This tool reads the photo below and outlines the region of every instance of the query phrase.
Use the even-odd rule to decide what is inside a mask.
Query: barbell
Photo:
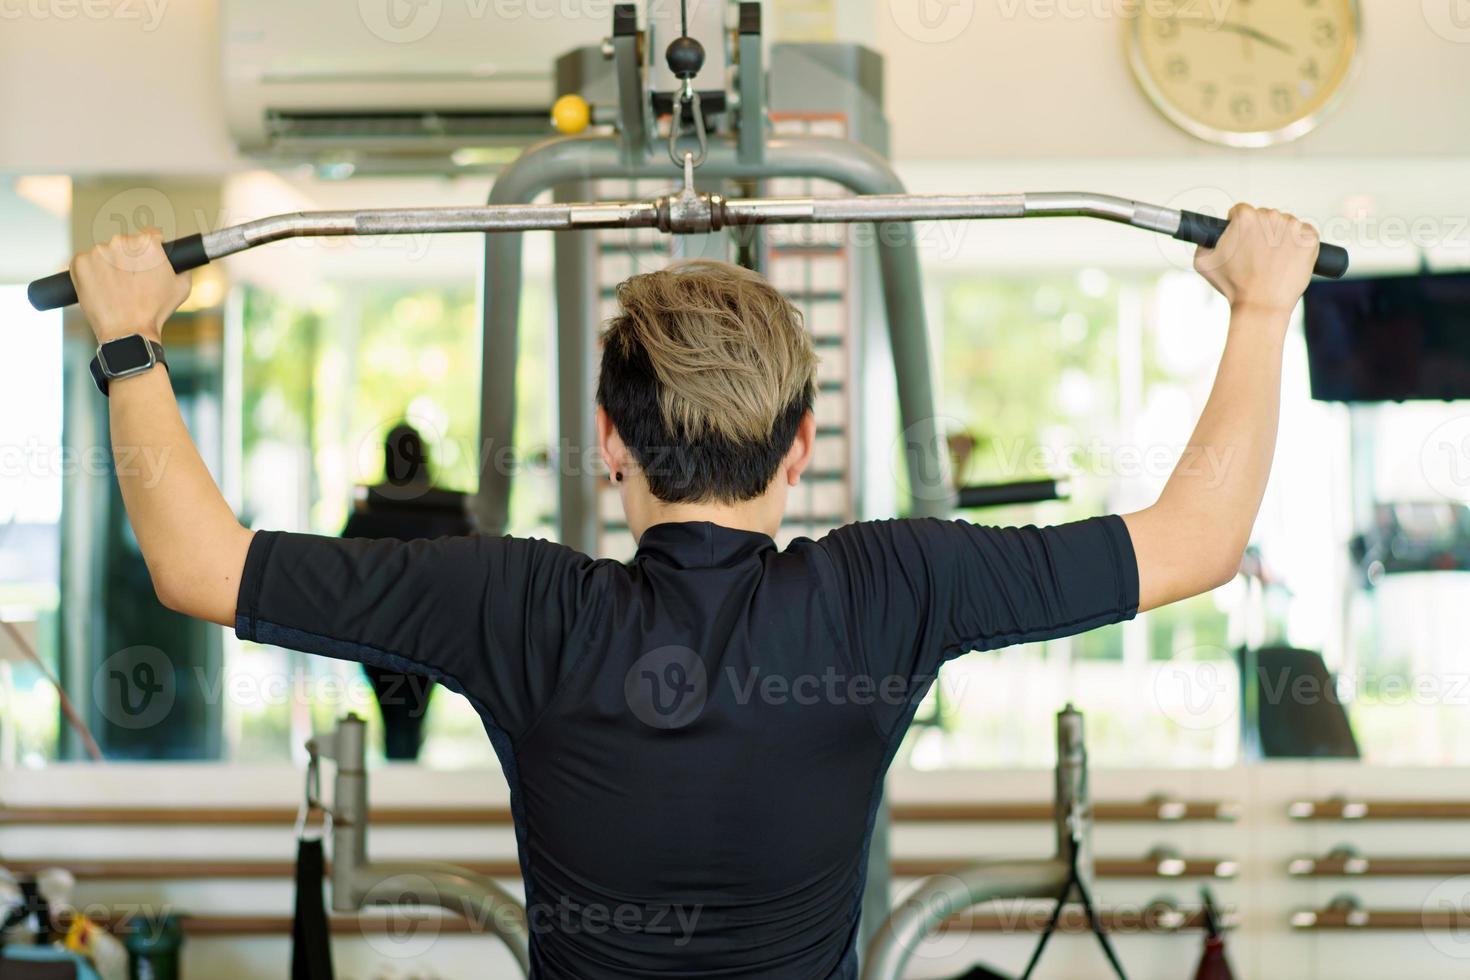
[[[1216,246],[1229,221],[1186,210],[1176,210],[1113,196],[1078,192],[974,195],[861,195],[845,197],[752,198],[728,199],[719,194],[694,192],[687,181],[683,191],[649,201],[596,202],[302,212],[278,215],[164,242],[163,249],[174,271],[183,272],[260,245],[289,238],[452,233],[480,233],[648,228],[678,234],[710,233],[727,227],[780,224],[884,223],[941,220],[1010,219],[1037,217],[1088,217],[1126,224],[1206,247]],[[37,310],[57,309],[77,303],[77,295],[68,270],[30,282],[27,297]],[[1316,275],[1337,279],[1346,274],[1350,257],[1343,247],[1322,243],[1314,269]]]

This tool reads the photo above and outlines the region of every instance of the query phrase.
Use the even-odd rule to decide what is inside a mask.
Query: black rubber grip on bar
[[[1209,248],[1214,248],[1230,223],[1226,220],[1186,210],[1180,212],[1181,216],[1180,227],[1173,237],[1178,240],[1189,242]],[[1347,250],[1339,246],[1321,243],[1314,271],[1316,275],[1332,279],[1341,279],[1348,270],[1351,259]]]
[[[77,295],[69,271],[63,271],[31,282],[28,287],[28,298],[34,309],[42,311],[62,308],[77,303]],[[210,260],[205,251],[201,234],[196,234],[163,243],[163,250],[175,272],[184,272],[207,264]]]
[[[1011,483],[979,485],[961,487],[958,491],[957,508],[970,509],[1067,499],[1066,491],[1055,478]]]
[[[621,3],[613,6],[613,26],[612,33],[613,37],[634,36],[638,33],[636,8],[635,4]]]
[[[757,2],[741,2],[738,8],[738,33],[742,35],[758,35],[762,33],[761,22],[761,4]]]

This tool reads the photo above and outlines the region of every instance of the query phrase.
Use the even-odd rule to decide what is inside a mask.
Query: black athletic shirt
[[[859,523],[778,551],[769,536],[700,522],[662,524],[648,529],[631,564],[595,559],[542,540],[478,536],[407,542],[351,540],[261,531],[253,539],[239,593],[236,630],[240,638],[425,674],[466,696],[482,717],[509,784],[532,936],[534,978],[781,978],[846,980],[857,976],[855,942],[869,839],[885,773],[919,701],[944,661],[965,652],[1066,635],[1133,617],[1138,603],[1137,568],[1125,524],[1116,516],[1056,527],[999,529],[931,519]]]

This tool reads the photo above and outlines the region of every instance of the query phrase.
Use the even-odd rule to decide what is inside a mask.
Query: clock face
[[[1265,146],[1294,139],[1310,131],[1343,88],[1356,54],[1359,20],[1356,0],[1151,0],[1142,4],[1130,32],[1130,53],[1134,71],[1146,93],[1168,118],[1198,137],[1232,146]]]

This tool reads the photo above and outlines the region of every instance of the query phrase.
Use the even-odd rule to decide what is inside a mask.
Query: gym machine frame
[[[397,905],[437,906],[464,915],[501,939],[525,974],[529,968],[529,930],[525,908],[493,879],[452,864],[437,862],[375,862],[368,860],[366,842],[368,809],[364,721],[352,713],[341,718],[334,733],[315,736],[306,743],[309,756],[306,791],[298,835],[311,809],[323,811],[333,840],[329,876],[332,910],[347,913],[373,904],[374,896]],[[1091,838],[1093,821],[1082,715],[1069,704],[1056,715],[1057,760],[1054,775],[1055,856],[1049,859],[984,861],[925,879],[893,909],[866,947],[861,980],[898,980],[921,942],[952,917],[976,905],[995,900],[1059,898],[1074,878],[1086,895],[1094,880]],[[334,788],[330,808],[319,797],[319,767],[321,758],[335,762]]]
[[[376,862],[368,860],[366,846],[368,811],[364,721],[353,713],[341,717],[334,732],[307,740],[308,762],[305,800],[297,828],[298,837],[305,831],[305,819],[313,808],[321,810],[333,841],[329,874],[331,908],[337,912],[350,912],[380,904],[392,905],[437,906],[461,915],[503,940],[524,976],[529,973],[529,931],[525,906],[490,877],[450,863],[424,861],[402,862]],[[319,765],[322,758],[335,762],[334,788],[330,808],[319,797]]]
[[[1111,956],[1107,941],[1092,913],[1090,896],[1094,879],[1094,862],[1091,841],[1093,820],[1082,714],[1069,704],[1056,714],[1057,759],[1054,774],[1054,820],[1056,855],[1050,859],[981,861],[957,870],[927,877],[897,904],[869,942],[862,964],[861,980],[901,980],[905,968],[923,940],[944,926],[946,921],[976,905],[1002,899],[1058,899],[1051,930],[1065,903],[1076,894],[1082,899],[1095,932]],[[1047,931],[1033,956],[1032,967],[1046,945]]]
[[[918,257],[909,222],[927,220],[1087,217],[1120,223],[1212,247],[1228,225],[1221,219],[1101,194],[1075,192],[911,196],[883,156],[856,141],[820,136],[772,136],[767,133],[764,59],[759,3],[740,3],[737,28],[726,32],[721,5],[700,5],[698,34],[727,47],[735,78],[732,91],[694,87],[703,54],[691,61],[688,24],[675,30],[666,9],[641,32],[631,3],[613,7],[613,33],[600,51],[611,63],[616,92],[614,133],[555,137],[529,148],[495,178],[487,206],[308,212],[279,215],[166,242],[163,251],[179,273],[257,246],[290,238],[453,233],[486,233],[480,439],[496,446],[513,445],[523,235],[527,231],[579,232],[601,229],[654,229],[668,234],[693,235],[740,228],[779,224],[872,223],[897,229],[874,236],[911,488],[938,489],[923,474],[947,477],[947,455],[936,422]],[[360,721],[318,745],[339,761],[332,875],[334,909],[356,908],[385,874],[426,874],[435,883],[427,900],[435,904],[468,897],[487,912],[515,902],[493,882],[452,867],[371,865],[365,858],[365,792]],[[1066,854],[1055,861],[981,865],[953,879],[925,887],[967,906],[1000,895],[1049,895],[1063,884]],[[668,178],[671,164],[683,167],[683,188],[650,201],[534,202],[548,190],[558,196],[595,180]],[[901,907],[874,941],[865,978],[896,978],[913,940],[938,923]],[[695,186],[696,167],[701,178],[752,185],[778,178],[821,179],[838,185],[855,195],[847,198],[728,197]],[[563,472],[560,486],[562,543],[591,549],[596,517],[587,489],[591,474]],[[507,528],[512,473],[485,453],[474,508],[482,531],[501,535]],[[881,816],[870,856],[863,934],[888,913],[887,856]],[[580,298],[571,309],[558,309],[559,358],[578,362],[585,353],[592,301]],[[592,433],[581,404],[590,385],[564,383],[559,414],[561,445],[589,446]],[[77,302],[68,271],[32,282],[27,296],[37,309],[55,309]],[[675,35],[668,61],[680,84],[672,95],[653,84],[655,37],[663,28]],[[909,511],[913,517],[947,517],[957,501],[952,493],[912,492]],[[1322,244],[1315,271],[1337,279],[1346,273],[1349,255],[1340,247]],[[556,239],[557,279],[587,265],[561,234]],[[524,967],[524,931],[502,934]],[[669,112],[668,157],[661,153],[657,118]],[[690,125],[699,151],[677,149]],[[1063,766],[1059,756],[1059,829]]]
[[[496,445],[513,445],[523,232],[645,228],[685,235],[772,224],[869,223],[898,226],[899,234],[878,234],[875,245],[896,378],[905,459],[913,487],[923,485],[919,474],[947,472],[943,443],[937,430],[917,251],[906,224],[920,220],[1086,217],[1118,222],[1206,246],[1216,245],[1227,221],[1107,195],[1079,192],[910,196],[886,159],[856,141],[818,136],[771,137],[766,134],[766,97],[759,3],[740,3],[738,27],[730,35],[730,55],[737,68],[734,92],[704,92],[703,100],[722,109],[707,119],[694,80],[703,58],[675,66],[674,49],[691,38],[679,35],[670,46],[670,66],[682,85],[672,96],[652,86],[655,24],[640,32],[633,4],[614,6],[612,34],[601,51],[613,62],[617,107],[614,134],[555,137],[529,148],[496,177],[487,206],[308,212],[279,215],[167,242],[163,248],[174,270],[182,272],[259,245],[292,238],[484,232],[486,301],[483,312],[481,439]],[[668,177],[669,162],[658,156],[656,111],[670,109],[668,156],[684,165],[683,189],[655,200],[534,204],[542,193],[597,180]],[[751,182],[790,177],[824,179],[854,192],[850,198],[727,198],[695,187],[694,168],[705,178]],[[474,507],[482,530],[498,535],[507,529],[511,473],[485,457]],[[590,519],[577,474],[562,474],[562,543],[586,549]],[[69,271],[31,282],[27,296],[37,309],[55,309],[77,302]],[[1348,253],[1338,246],[1322,244],[1315,272],[1339,279],[1348,269]],[[913,493],[912,516],[946,516],[955,501],[934,493]],[[589,445],[590,423],[561,411],[562,444]],[[564,326],[558,318],[563,356],[585,348],[585,322]],[[686,114],[698,139],[698,154],[677,151]],[[723,5],[704,5],[696,16],[714,18]],[[712,26],[717,44],[726,44],[722,21]],[[711,131],[707,123],[722,119],[725,131]],[[558,236],[558,268],[563,257],[562,236]]]

